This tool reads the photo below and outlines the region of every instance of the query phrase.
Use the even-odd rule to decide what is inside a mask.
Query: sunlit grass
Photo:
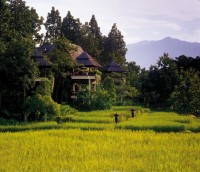
[[[161,172],[176,171],[187,172],[189,171],[196,172],[200,171],[200,161],[199,157],[200,151],[200,125],[200,119],[190,115],[182,115],[171,112],[159,112],[139,107],[134,107],[135,111],[135,117],[131,119],[131,111],[132,107],[122,106],[124,107],[113,107],[112,109],[104,111],[80,112],[69,115],[71,120],[67,122],[57,123],[55,121],[49,122],[24,123],[17,125],[8,125],[6,126],[0,125],[0,138],[0,172],[16,172],[21,171],[26,172],[33,171],[44,172],[49,171],[54,172],[91,172],[95,171],[104,172],[124,172],[141,171],[145,172],[154,171],[163,171]],[[120,120],[118,124],[115,124],[113,116],[116,112],[120,115]]]
[[[95,130],[102,130],[115,129],[138,130],[152,130],[158,132],[200,132],[200,119],[195,117],[192,115],[181,115],[176,113],[170,112],[164,112],[150,111],[150,109],[138,107],[124,106],[117,107],[117,106],[109,110],[94,111],[88,112],[78,112],[74,114],[69,115],[71,120],[63,123],[50,122],[28,123],[23,123],[19,125],[12,125],[4,126],[0,125],[0,131],[6,132],[7,131],[21,131],[32,130],[53,129],[72,129]],[[112,116],[116,113],[120,114],[119,115],[119,123],[115,125],[114,117]],[[136,111],[135,112],[135,117],[131,119],[131,113],[130,111],[133,107]]]
[[[46,172],[47,171],[55,172],[60,171],[70,171],[89,172],[100,171],[104,172],[111,171],[122,171],[126,172],[139,171],[163,171],[161,172],[176,171],[187,172],[189,171],[196,172],[200,170],[200,161],[199,157],[200,151],[200,134],[182,133],[163,133],[161,134],[150,131],[134,131],[136,132],[121,130],[85,131],[76,129],[74,130],[62,130],[31,131],[15,133],[0,133],[0,171],[10,172],[21,171],[25,172],[34,171]]]

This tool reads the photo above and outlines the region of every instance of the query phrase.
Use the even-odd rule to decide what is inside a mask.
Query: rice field
[[[55,122],[45,122],[14,125],[0,126],[0,172],[158,172],[200,172],[200,119],[190,115],[184,116],[170,112],[155,112],[139,107],[133,107],[136,109],[135,118],[131,118],[130,107],[113,107],[113,109],[106,111],[79,112],[71,116],[72,120],[68,122],[59,124]],[[112,116],[117,112],[120,116],[120,122],[116,125]]]
[[[74,129],[65,130],[61,129],[59,130],[35,131],[31,131],[11,133],[0,133],[0,171],[5,172],[32,172],[44,172],[48,171],[53,172],[65,171],[80,172],[110,172],[115,171],[120,172],[145,171],[167,171],[196,172],[200,171],[200,134],[182,133],[156,133],[152,131],[130,131],[120,130],[86,131]]]
[[[144,108],[138,107],[133,108],[136,109],[134,118],[131,118],[130,110],[132,107],[120,106],[122,107],[114,107],[110,110],[99,111],[85,112],[78,112],[74,114],[69,115],[71,121],[64,122],[59,124],[54,121],[50,122],[27,123],[23,123],[16,125],[0,125],[0,132],[8,132],[8,131],[12,132],[32,130],[41,130],[46,129],[44,130],[55,129],[70,129],[93,130],[111,130],[118,129],[135,131],[142,130],[142,131],[151,130],[157,132],[200,132],[200,118],[197,118],[192,115],[181,115],[176,113],[170,112],[154,112]],[[119,122],[116,126],[113,115],[116,113],[120,114],[119,115]]]

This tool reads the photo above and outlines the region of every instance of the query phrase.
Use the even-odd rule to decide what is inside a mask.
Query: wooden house
[[[73,71],[71,78],[73,82],[72,91],[71,99],[77,98],[76,93],[80,91],[82,91],[82,85],[84,84],[88,85],[88,90],[89,92],[92,91],[96,92],[97,81],[97,77],[95,71],[99,68],[101,68],[101,65],[93,58],[86,52],[82,52],[82,53],[78,55],[75,59],[78,65],[79,66],[75,69]]]
[[[72,44],[72,48],[74,49],[71,53],[72,58],[77,62],[77,66],[73,69],[72,68],[71,78],[72,82],[71,91],[71,97],[72,99],[77,98],[76,93],[80,91],[82,91],[82,87],[83,85],[87,85],[89,93],[91,91],[96,91],[97,79],[97,75],[96,77],[95,70],[96,70],[102,66],[93,58],[79,46]],[[38,66],[40,71],[40,77],[35,80],[39,82],[43,80],[46,76],[47,78],[47,71],[51,69],[52,65],[50,61],[53,57],[49,57],[51,56],[50,54],[54,48],[55,47],[51,44],[45,44],[35,49],[33,56],[34,60],[38,62]]]

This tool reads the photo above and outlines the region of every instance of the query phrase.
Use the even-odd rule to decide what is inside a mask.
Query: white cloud
[[[164,27],[171,29],[175,31],[181,31],[181,26],[177,25],[179,24],[173,23],[166,23],[165,22]]]

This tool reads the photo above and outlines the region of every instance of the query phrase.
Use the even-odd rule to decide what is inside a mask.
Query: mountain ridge
[[[189,42],[182,40],[177,39],[175,38],[167,37],[160,40],[154,41],[148,41],[146,40],[131,44],[127,44],[127,49],[128,49],[127,53],[126,58],[128,62],[133,61],[135,61],[137,65],[140,65],[142,69],[144,67],[148,69],[151,65],[155,65],[159,59],[164,53],[168,53],[170,58],[180,57],[178,56],[184,55],[192,57],[200,56],[200,43],[196,42]]]

